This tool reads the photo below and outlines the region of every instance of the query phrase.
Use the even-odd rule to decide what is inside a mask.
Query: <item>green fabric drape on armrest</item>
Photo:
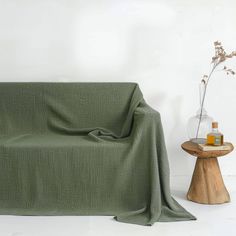
[[[134,211],[123,215],[122,214],[116,217],[118,220],[131,223],[137,223],[147,225],[151,225],[157,221],[173,221],[192,220],[196,219],[193,215],[188,212],[173,199],[170,194],[169,167],[167,154],[164,137],[161,121],[160,114],[149,106],[142,100],[134,112],[134,121],[133,130],[131,135],[134,137],[134,141],[133,145],[137,147],[133,154],[137,156],[141,156],[149,159],[149,171],[148,169],[150,183],[149,202],[144,208],[138,211]]]

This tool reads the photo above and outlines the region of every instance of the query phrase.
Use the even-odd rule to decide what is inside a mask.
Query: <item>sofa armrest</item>
[[[160,119],[160,114],[159,112],[155,110],[146,103],[144,102],[143,102],[136,108],[135,112],[135,116],[139,115],[152,118],[156,118]]]
[[[155,110],[143,101],[136,109],[134,113],[134,121],[133,126],[132,133],[137,139],[138,137],[142,139],[141,143],[145,143],[151,147],[155,147],[155,150],[152,151],[157,153],[156,154],[156,155],[163,158],[158,160],[162,163],[159,163],[160,170],[159,170],[167,179],[167,181],[169,181],[169,177],[168,175],[169,173],[162,170],[169,170],[169,165],[167,160],[168,158],[165,141],[164,133],[161,120],[161,116],[159,112]],[[147,142],[148,139],[148,144]]]

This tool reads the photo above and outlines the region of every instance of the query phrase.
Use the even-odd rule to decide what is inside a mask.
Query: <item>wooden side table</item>
[[[192,155],[198,157],[196,162],[194,171],[189,189],[187,195],[187,199],[198,203],[207,204],[219,204],[227,202],[230,202],[230,197],[228,192],[224,184],[220,170],[218,162],[217,157],[223,156],[231,152],[234,148],[231,143],[224,143],[230,146],[230,150],[218,151],[203,151],[199,149],[197,144],[190,141],[186,141],[181,146],[183,150]]]

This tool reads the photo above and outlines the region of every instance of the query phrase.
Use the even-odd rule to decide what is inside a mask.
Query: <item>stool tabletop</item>
[[[230,150],[221,150],[205,151],[201,150],[198,146],[199,145],[190,141],[185,141],[181,146],[183,150],[190,154],[199,158],[214,158],[218,157],[223,156],[233,151],[234,147],[232,144],[233,143],[225,142],[224,145],[230,146]]]

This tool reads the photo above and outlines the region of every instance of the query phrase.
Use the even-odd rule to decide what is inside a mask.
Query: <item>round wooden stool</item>
[[[216,151],[203,151],[198,148],[198,144],[189,141],[182,143],[181,148],[191,155],[198,157],[196,162],[194,171],[189,189],[187,195],[187,199],[198,203],[207,204],[219,204],[227,202],[230,202],[230,197],[228,192],[224,184],[220,170],[218,162],[217,157],[223,156],[231,152],[234,148],[231,143],[224,143],[230,146],[230,150]]]

